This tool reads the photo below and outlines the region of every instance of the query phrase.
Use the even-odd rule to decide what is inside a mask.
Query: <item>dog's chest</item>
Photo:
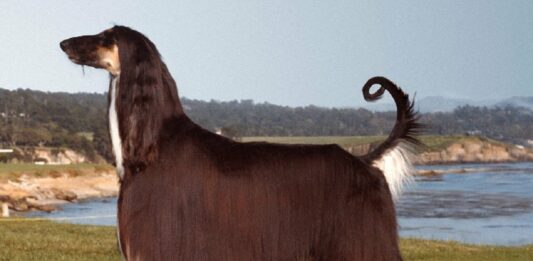
[[[111,96],[109,108],[109,128],[112,145],[115,158],[117,173],[120,179],[122,179],[124,174],[123,160],[121,138],[120,139],[118,116],[116,106],[116,101],[117,97],[119,77],[115,77],[111,83]]]

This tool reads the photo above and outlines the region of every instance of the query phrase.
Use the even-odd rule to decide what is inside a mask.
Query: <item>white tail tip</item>
[[[392,195],[394,199],[397,199],[401,194],[404,187],[408,184],[414,181],[413,176],[415,170],[412,164],[412,160],[414,159],[415,155],[409,144],[401,143],[400,144],[384,153],[381,157],[373,162],[373,165],[382,171],[385,177]]]

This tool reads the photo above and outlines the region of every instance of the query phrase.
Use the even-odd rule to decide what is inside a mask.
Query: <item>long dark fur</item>
[[[123,145],[125,168],[131,170],[125,174],[142,171],[150,163],[156,160],[158,154],[161,130],[164,120],[183,113],[178,97],[176,85],[161,58],[154,44],[140,33],[123,26],[115,26],[113,29],[119,50],[121,70],[118,92],[117,107],[121,137]]]
[[[354,157],[336,145],[287,145],[256,142],[240,143],[209,132],[192,122],[184,113],[180,104],[175,83],[152,42],[141,34],[126,27],[116,26],[110,30],[119,48],[121,68],[117,105],[125,162],[125,175],[121,183],[118,205],[118,215],[121,249],[127,260],[401,260],[394,205],[385,177],[371,162],[402,139],[415,141],[411,134],[416,125],[407,96],[393,84],[380,78],[370,84],[378,83],[392,94],[398,104],[398,122],[388,140],[377,150],[362,158]],[[382,95],[384,90],[380,89],[374,96]]]

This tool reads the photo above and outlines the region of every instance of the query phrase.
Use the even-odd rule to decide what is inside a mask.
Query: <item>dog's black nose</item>
[[[60,44],[60,48],[64,51],[68,48],[69,44],[69,41],[67,40],[63,40],[65,41],[61,41]]]

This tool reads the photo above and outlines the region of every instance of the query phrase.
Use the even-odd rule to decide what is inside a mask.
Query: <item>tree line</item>
[[[0,147],[33,146],[66,147],[81,152],[93,160],[98,153],[108,160],[112,159],[107,130],[107,98],[106,94],[86,93],[54,93],[20,89],[11,91],[0,88]],[[388,135],[395,121],[396,112],[375,112],[360,108],[327,108],[315,106],[295,107],[281,106],[268,103],[256,103],[251,100],[246,100],[222,102],[213,100],[205,101],[182,98],[182,102],[187,115],[194,121],[205,128],[214,131],[222,129],[234,136],[336,136],[359,135]],[[424,133],[447,135],[473,133],[501,140],[512,141],[521,141],[533,138],[533,110],[520,107],[485,107],[463,106],[451,112],[425,113],[420,115],[421,121],[427,126]]]

